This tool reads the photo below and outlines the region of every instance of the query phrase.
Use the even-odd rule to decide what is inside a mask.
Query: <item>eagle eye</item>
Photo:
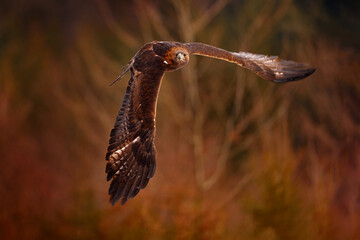
[[[178,52],[176,55],[176,60],[180,62],[185,60],[185,53],[181,52]]]

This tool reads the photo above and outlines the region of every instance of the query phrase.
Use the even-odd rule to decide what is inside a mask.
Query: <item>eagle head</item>
[[[162,63],[165,70],[166,71],[174,71],[183,67],[189,62],[189,53],[188,51],[183,44],[176,42],[157,42],[153,45],[153,49],[156,54],[162,58]]]

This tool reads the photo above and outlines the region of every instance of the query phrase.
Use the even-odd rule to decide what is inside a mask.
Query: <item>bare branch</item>
[[[286,13],[290,6],[290,1],[284,1],[280,4],[280,8],[275,8],[277,2],[271,0],[266,2],[263,6],[256,18],[246,32],[240,45],[240,50],[249,49],[251,45],[256,45],[257,42],[263,41],[264,37],[270,33],[273,29],[272,25],[273,25],[283,17]],[[256,33],[258,35],[255,37]]]
[[[215,171],[211,177],[206,181],[204,183],[204,189],[207,190],[213,186],[219,179],[222,173],[225,171],[226,163],[230,154],[231,140],[231,133],[234,126],[234,120],[235,119],[231,118],[227,121],[226,133],[225,134],[224,142],[221,147],[220,155],[218,159]]]
[[[139,21],[140,27],[144,42],[149,42],[154,40],[150,25],[149,20],[147,17],[147,12],[146,8],[144,4],[144,1],[140,0],[135,0],[136,5],[136,9],[135,14],[136,14]]]
[[[152,25],[160,36],[161,39],[164,40],[173,40],[173,38],[170,33],[167,29],[165,25],[164,26],[164,21],[161,17],[158,10],[152,5],[151,4],[146,2],[147,1],[143,1],[144,7],[145,5],[146,12]]]
[[[97,3],[99,7],[101,15],[102,15],[106,23],[110,30],[112,30],[115,35],[125,44],[129,47],[132,48],[137,48],[141,45],[139,41],[135,37],[123,30],[113,17],[111,12],[106,2],[101,0],[96,0]]]
[[[194,21],[193,26],[193,30],[194,34],[195,34],[201,30],[224,8],[229,1],[230,0],[218,0],[220,1],[215,1],[215,2],[212,6],[208,8],[206,12],[201,15],[198,19]]]

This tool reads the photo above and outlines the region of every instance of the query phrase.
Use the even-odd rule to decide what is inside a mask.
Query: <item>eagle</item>
[[[144,45],[127,64],[124,71],[112,84],[118,81],[130,70],[131,75],[122,104],[116,119],[115,124],[110,134],[109,144],[106,155],[106,167],[107,181],[111,181],[109,189],[110,201],[113,205],[120,199],[122,204],[136,196],[140,190],[145,188],[150,180],[154,175],[156,167],[155,129],[156,106],[160,85],[165,72],[173,71],[183,68],[189,61],[190,55],[200,55],[223,60],[236,64],[252,71],[262,78],[277,83],[284,83],[303,79],[312,74],[316,70],[305,64],[281,59],[276,56],[270,56],[245,52],[230,52],[220,48],[198,42],[190,43],[183,43],[171,41],[153,41]]]

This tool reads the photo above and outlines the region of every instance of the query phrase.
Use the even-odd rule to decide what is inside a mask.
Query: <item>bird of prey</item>
[[[244,52],[231,52],[201,43],[183,43],[168,41],[154,41],[144,45],[129,62],[123,72],[114,83],[120,79],[126,72],[130,71],[131,75],[121,107],[115,122],[114,128],[111,130],[109,144],[106,155],[106,165],[107,181],[112,180],[109,188],[110,202],[114,205],[119,199],[123,205],[127,200],[136,196],[141,189],[145,188],[149,181],[154,176],[156,165],[156,151],[154,143],[155,133],[155,119],[158,94],[161,82],[165,72],[172,71],[182,68],[189,62],[190,55],[200,55],[219,59],[234,63],[252,71],[262,78],[277,83],[283,83],[302,79],[312,74],[316,70],[305,64],[284,60],[274,56],[269,56]]]

